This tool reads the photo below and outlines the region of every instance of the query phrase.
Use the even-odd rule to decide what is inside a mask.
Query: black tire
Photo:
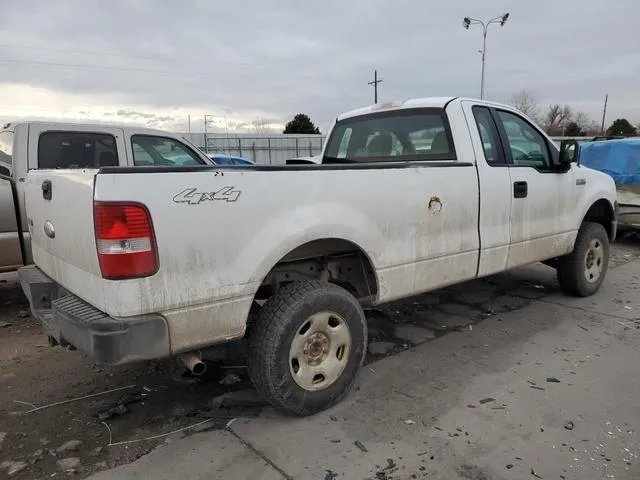
[[[605,277],[608,268],[610,247],[608,235],[604,227],[600,223],[584,222],[579,229],[573,252],[559,259],[557,269],[557,278],[563,292],[569,295],[581,297],[591,296],[598,291]],[[592,242],[602,248],[601,268],[599,276],[590,278],[590,274],[585,271]]]
[[[355,298],[343,288],[322,281],[300,281],[282,287],[264,305],[255,324],[249,334],[248,343],[249,347],[248,364],[251,381],[263,398],[277,408],[298,416],[307,416],[326,409],[343,399],[352,387],[358,371],[364,360],[367,341],[367,324],[363,310]],[[313,334],[310,317],[330,311],[340,317],[340,325],[347,325],[352,346],[342,352],[347,358],[339,357],[344,366],[335,380],[324,388],[317,390],[302,388],[294,378],[296,360],[289,361],[295,336]],[[329,315],[328,325],[334,319]]]

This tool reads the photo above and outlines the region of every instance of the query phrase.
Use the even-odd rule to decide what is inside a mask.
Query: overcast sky
[[[418,0],[321,0],[316,2],[257,0],[128,0],[91,1],[83,0],[4,1],[0,12],[0,117],[53,116],[136,122],[166,128],[186,130],[187,115],[191,114],[193,131],[202,130],[203,114],[214,115],[218,130],[237,130],[252,130],[251,122],[259,116],[278,126],[300,111],[308,114],[324,130],[337,113],[373,103],[373,88],[367,84],[376,68],[383,80],[378,94],[381,100],[431,96],[479,96],[482,36],[481,28],[462,29],[463,16],[484,19],[511,12],[506,26],[490,25],[487,50],[486,98],[506,102],[519,89],[529,89],[545,105],[551,102],[567,103],[600,122],[605,93],[609,93],[608,123],[623,115],[636,125],[640,120],[640,0],[553,0],[460,0],[445,2]]]

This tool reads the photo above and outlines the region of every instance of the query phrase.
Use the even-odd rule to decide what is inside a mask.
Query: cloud
[[[463,16],[483,18],[509,11],[511,15],[504,28],[491,24],[487,38],[486,97],[503,102],[522,87],[533,91],[543,102],[566,102],[598,119],[605,93],[609,93],[609,116],[640,120],[640,91],[636,88],[640,61],[640,31],[631,23],[640,13],[638,0],[617,0],[614,9],[605,2],[575,0],[527,2],[506,0],[441,2],[435,3],[422,0],[327,0],[317,3],[302,3],[291,0],[238,0],[230,2],[151,0],[96,2],[59,0],[47,3],[11,2],[4,5],[0,22],[0,65],[4,69],[0,86],[0,114],[43,108],[41,100],[59,114],[75,109],[53,99],[73,99],[78,106],[77,115],[127,120],[160,126],[186,125],[188,114],[200,126],[205,114],[214,115],[216,129],[251,129],[254,118],[269,118],[281,125],[298,112],[306,113],[323,128],[340,112],[371,103],[374,95],[369,85],[375,67],[381,76],[380,99],[397,99],[442,95],[479,95],[481,31],[476,25],[465,31],[460,24]],[[17,86],[39,92],[36,96],[12,98]]]

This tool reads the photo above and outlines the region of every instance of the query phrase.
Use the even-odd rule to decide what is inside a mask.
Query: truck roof
[[[344,119],[376,112],[381,110],[388,111],[412,108],[443,108],[452,101],[456,101],[469,100],[478,103],[490,106],[504,107],[512,109],[510,106],[494,102],[472,98],[460,97],[451,96],[453,97],[430,97],[418,98],[396,101],[388,101],[370,105],[349,111],[341,114],[337,117],[336,122]]]
[[[104,128],[121,128],[127,130],[134,130],[139,133],[160,134],[166,135],[168,132],[162,130],[121,123],[97,123],[78,121],[26,120],[18,120],[16,121],[8,122],[1,125],[1,130],[8,130],[13,131],[17,125],[44,125],[54,127],[62,127],[69,128],[75,126],[79,126],[93,128],[97,130]]]
[[[457,97],[428,97],[424,98],[417,98],[398,101],[385,101],[359,108],[341,114],[337,117],[337,121],[356,116],[372,113],[382,110],[396,110],[408,108],[430,108],[428,107],[442,108],[449,102]]]

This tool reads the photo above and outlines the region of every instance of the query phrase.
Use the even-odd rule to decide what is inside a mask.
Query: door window
[[[551,164],[548,147],[546,140],[536,129],[523,119],[517,115],[509,112],[497,110],[498,117],[504,129],[509,146],[507,154],[511,153],[511,163],[515,166],[529,166],[541,169],[549,169]]]
[[[489,109],[485,107],[473,106],[473,112],[480,138],[482,142],[485,158],[488,164],[493,166],[500,165],[505,165],[506,162],[504,156],[496,126]]]
[[[149,135],[133,135],[131,138],[134,166],[171,166],[200,165],[205,164],[199,157],[182,143],[172,138]]]

